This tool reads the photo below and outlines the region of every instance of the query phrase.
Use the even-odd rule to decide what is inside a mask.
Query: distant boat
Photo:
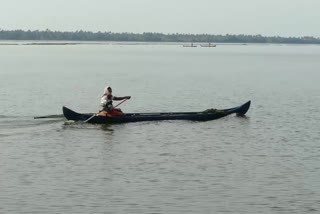
[[[212,44],[210,43],[208,44],[202,44],[199,46],[204,47],[216,47],[216,44]]]
[[[183,45],[183,47],[197,47],[197,45],[195,45],[192,43],[189,45]]]

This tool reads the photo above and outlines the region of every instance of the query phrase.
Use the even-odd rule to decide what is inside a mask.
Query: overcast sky
[[[44,30],[48,28],[52,30],[72,31],[79,30],[123,32],[132,32],[136,33],[147,32],[180,33],[237,34],[255,34],[289,36],[313,36],[320,37],[320,0],[111,0],[15,0],[0,0],[0,28],[5,29]]]

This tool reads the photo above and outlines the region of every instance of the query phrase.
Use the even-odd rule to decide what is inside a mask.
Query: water
[[[219,45],[215,48],[184,48],[180,45],[169,45],[83,44],[79,45],[57,46],[32,45],[0,46],[0,213],[253,213],[320,213],[320,155],[319,107],[320,103],[319,68],[320,46],[256,45]],[[132,99],[122,104],[121,108],[126,112],[182,111],[200,111],[209,108],[227,108],[239,105],[251,99],[252,105],[245,118],[233,116],[207,122],[170,121],[137,123],[117,125],[97,125],[65,122],[63,118],[44,120],[33,120],[34,116],[60,114],[63,105],[80,112],[96,112],[103,90],[106,85],[112,86],[116,96],[132,95]]]

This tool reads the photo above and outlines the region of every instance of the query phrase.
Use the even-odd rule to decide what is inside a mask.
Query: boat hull
[[[251,101],[249,101],[244,104],[240,106],[234,108],[218,110],[212,113],[198,112],[176,112],[154,113],[128,113],[123,116],[112,117],[98,116],[92,116],[95,114],[81,114],[73,111],[63,106],[63,113],[66,119],[70,120],[79,121],[85,121],[89,123],[103,124],[124,123],[132,122],[151,121],[174,120],[179,120],[202,121],[206,121],[218,119],[234,113],[238,115],[243,115],[247,112],[250,107]]]

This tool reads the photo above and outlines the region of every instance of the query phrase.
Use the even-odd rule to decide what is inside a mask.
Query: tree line
[[[175,42],[198,43],[275,43],[279,44],[283,43],[288,44],[320,44],[320,38],[307,36],[303,37],[285,37],[275,36],[249,35],[242,34],[236,35],[229,34],[223,35],[201,34],[180,34],[182,33],[169,34],[148,32],[142,33],[130,33],[126,32],[122,33],[116,33],[108,31],[104,32],[76,31],[70,32],[56,31],[52,31],[48,29],[43,31],[36,30],[32,31],[18,30],[6,30],[0,29],[0,40],[40,40],[73,41],[122,41],[145,42]]]

